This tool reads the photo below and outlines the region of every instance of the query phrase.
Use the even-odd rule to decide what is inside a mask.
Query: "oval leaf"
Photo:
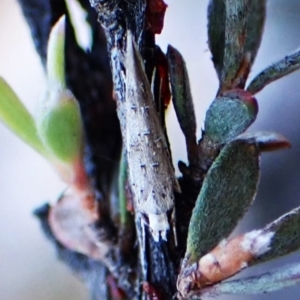
[[[259,176],[259,152],[256,146],[241,140],[237,140],[226,145],[221,151],[209,170],[205,179],[192,214],[188,231],[187,248],[185,256],[189,264],[197,261],[205,254],[214,248],[221,240],[229,235],[252,202],[256,192]]]
[[[243,132],[255,121],[258,111],[258,107],[256,99],[249,93],[242,90],[236,89],[223,93],[221,97],[217,97],[210,106],[206,114],[204,135],[206,139],[210,140],[213,144],[218,145],[223,144],[233,139],[238,135]]]
[[[83,145],[83,128],[79,105],[77,101],[69,90],[67,90],[51,96],[56,99],[49,100],[50,105],[45,107],[38,124],[39,134],[45,146],[52,155],[59,160],[68,163],[73,161],[82,155]]]

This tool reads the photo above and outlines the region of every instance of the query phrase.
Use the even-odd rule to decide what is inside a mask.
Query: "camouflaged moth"
[[[129,171],[128,175],[134,197],[134,207],[136,213],[141,213],[149,227],[155,241],[159,241],[160,235],[163,240],[167,240],[167,232],[170,228],[168,216],[174,214],[174,195],[173,188],[178,186],[175,176],[166,140],[159,120],[149,82],[145,73],[142,60],[130,33],[127,33],[127,49],[125,58],[126,74],[126,142],[127,156]]]

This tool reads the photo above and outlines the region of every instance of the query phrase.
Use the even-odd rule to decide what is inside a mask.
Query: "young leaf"
[[[40,136],[46,148],[52,156],[66,163],[70,163],[72,162],[82,155],[83,147],[83,128],[79,105],[77,101],[70,91],[66,90],[59,93],[50,95],[49,95],[48,104],[46,102],[45,105],[44,110],[39,117],[38,128]]]
[[[259,176],[259,152],[256,146],[241,140],[237,140],[225,145],[216,159],[210,168],[204,181],[194,209],[191,218],[188,232],[187,247],[185,257],[189,264],[196,262],[205,254],[214,248],[221,240],[229,235],[252,202],[256,192]]]
[[[256,99],[249,93],[245,91],[236,89],[224,93],[219,97],[214,100],[207,111],[205,121],[204,138],[209,140],[212,144],[218,145],[226,143],[233,139],[238,135],[243,132],[255,121],[258,111],[258,107]]]
[[[65,16],[62,16],[53,27],[51,30],[48,43],[47,56],[47,74],[49,82],[49,89],[62,89],[66,87],[65,76]]]
[[[4,79],[0,77],[0,118],[2,122],[20,138],[26,143],[42,155],[47,156],[46,151],[38,135],[34,119],[25,107],[18,97]]]
[[[37,120],[38,133],[45,147],[50,154],[52,163],[54,163],[62,178],[70,184],[76,184],[79,189],[89,187],[88,181],[83,164],[83,125],[79,105],[73,94],[66,88],[65,77],[65,53],[64,49],[65,41],[65,18],[61,17],[51,30],[48,46],[47,59],[48,91],[46,98],[41,104],[39,113]]]
[[[281,60],[273,64],[264,70],[253,79],[247,88],[247,90],[254,95],[260,91],[266,86],[274,81],[283,77],[291,73],[300,69],[300,50],[294,53],[287,56]]]

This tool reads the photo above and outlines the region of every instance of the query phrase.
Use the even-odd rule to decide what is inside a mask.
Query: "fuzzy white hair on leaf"
[[[243,239],[241,243],[241,247],[245,252],[249,252],[255,256],[259,256],[263,254],[269,250],[272,239],[275,233],[273,232],[266,232],[262,230],[254,230],[250,232],[245,234]]]

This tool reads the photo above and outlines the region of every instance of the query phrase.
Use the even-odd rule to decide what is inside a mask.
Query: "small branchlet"
[[[244,268],[285,255],[300,248],[300,208],[296,208],[263,228],[228,239],[230,234],[253,202],[258,187],[260,152],[289,148],[290,144],[284,136],[271,132],[245,132],[257,117],[258,105],[254,95],[270,83],[300,68],[300,55],[298,51],[264,70],[243,90],[261,42],[266,13],[266,0],[211,0],[208,9],[208,41],[219,82],[219,89],[207,112],[202,136],[197,144],[195,111],[184,59],[176,49],[169,45],[167,57],[156,47],[154,35],[162,30],[166,5],[162,0],[152,1],[90,0],[91,5],[96,8],[106,36],[114,82],[114,90],[123,138],[124,151],[118,172],[108,185],[119,189],[110,192],[106,204],[112,210],[103,212],[84,166],[85,135],[78,102],[66,85],[65,62],[65,17],[61,18],[51,31],[47,56],[48,91],[38,118],[34,119],[5,81],[0,78],[0,119],[23,140],[50,161],[69,187],[53,207],[48,206],[44,218],[58,245],[97,263],[102,262],[111,274],[106,275],[112,298],[121,299],[169,299],[177,290],[177,299],[200,299],[204,296],[213,296],[231,293],[263,293],[299,283],[300,271],[299,264],[250,278],[224,282]],[[189,164],[181,178],[182,194],[174,193],[181,190],[175,175],[164,126],[164,110],[170,98],[169,82],[178,121],[186,140]],[[138,245],[137,257],[129,265],[126,257],[135,249],[131,244]],[[173,226],[175,243],[169,237],[168,231]],[[185,216],[186,220],[175,220],[175,209],[180,217]],[[176,242],[176,224],[182,237]],[[148,234],[144,222],[148,224],[152,237]],[[118,225],[118,242],[115,225]],[[132,206],[127,205],[132,198]]]
[[[299,224],[298,209],[286,214],[263,229],[253,231],[229,240],[226,239],[251,205],[257,190],[259,175],[259,158],[261,152],[289,148],[290,144],[283,136],[272,132],[245,133],[246,129],[255,121],[258,111],[257,100],[252,96],[269,83],[299,68],[299,52],[295,53],[267,69],[257,76],[245,92],[243,89],[260,44],[264,24],[266,1],[215,1],[211,0],[208,12],[209,22],[208,29],[209,43],[220,84],[218,95],[207,111],[203,135],[199,143],[200,166],[205,177],[191,217],[188,232],[186,251],[177,281],[178,299],[199,299],[203,295],[221,294],[227,289],[233,292],[251,285],[258,291],[263,292],[262,281],[268,285],[265,290],[277,290],[272,286],[278,278],[282,279],[280,286],[294,285],[299,281],[290,279],[294,270],[284,270],[276,272],[270,276],[263,275],[257,278],[237,282],[232,285],[222,282],[249,266],[278,257],[299,249],[299,237],[298,232]],[[190,92],[186,92],[186,98],[190,99]]]
[[[98,229],[97,225],[101,219],[101,213],[98,208],[98,204],[84,165],[84,136],[82,120],[79,105],[73,94],[66,88],[65,73],[65,18],[63,15],[51,31],[48,46],[47,61],[48,91],[40,106],[39,115],[34,119],[26,109],[8,85],[1,78],[0,85],[1,92],[0,101],[1,120],[22,139],[46,158],[54,167],[62,179],[68,186],[68,191],[62,195],[58,201],[49,211],[49,225],[56,239],[67,248],[89,256],[95,259],[104,261],[112,246],[112,235],[107,233],[103,228]]]

